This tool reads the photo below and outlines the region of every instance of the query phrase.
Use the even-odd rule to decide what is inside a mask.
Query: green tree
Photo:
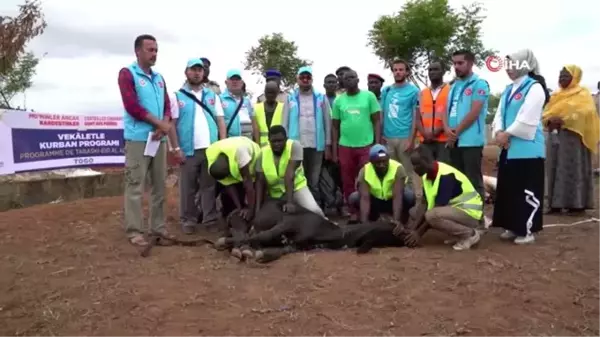
[[[435,60],[441,61],[448,70],[451,66],[451,54],[455,51],[461,49],[468,49],[476,55],[476,66],[483,66],[485,58],[490,55],[495,54],[493,50],[486,49],[481,40],[481,25],[485,18],[483,6],[479,3],[474,3],[468,6],[464,6],[459,10],[450,7],[447,0],[411,0],[404,4],[400,11],[392,15],[383,16],[374,22],[373,26],[368,35],[368,44],[384,64],[389,65],[393,59],[398,57],[406,60],[411,64],[412,74],[412,80],[427,84],[426,71],[429,63]]]
[[[501,93],[497,93],[489,96],[488,103],[488,114],[486,117],[486,124],[491,124],[497,111],[498,106],[500,101]]]
[[[39,0],[26,0],[24,4],[19,6],[19,13],[16,17],[0,16],[0,107],[10,108],[10,102],[15,95],[31,87],[35,69],[39,61],[32,52],[26,52],[25,49],[28,42],[35,37],[43,33],[46,25]]]
[[[276,69],[280,71],[282,75],[282,86],[289,89],[296,83],[296,73],[299,68],[306,65],[312,65],[312,61],[302,59],[297,56],[297,46],[294,41],[289,41],[285,39],[282,33],[272,33],[274,34],[262,36],[258,41],[258,44],[246,52],[245,69],[251,70],[253,74],[257,74],[262,75],[267,69]]]

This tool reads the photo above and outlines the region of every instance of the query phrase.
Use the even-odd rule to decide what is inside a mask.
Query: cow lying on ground
[[[334,249],[357,248],[357,254],[366,253],[375,247],[401,247],[405,245],[403,235],[395,236],[393,233],[394,225],[384,222],[378,222],[340,227],[336,224],[316,214],[306,211],[294,214],[286,214],[274,227],[258,232],[241,236],[223,237],[215,242],[215,248],[220,249],[233,248],[231,254],[241,259],[253,258],[258,262],[265,263],[273,261],[286,254],[298,251],[304,251],[314,249]],[[234,212],[228,219],[230,228],[242,228],[247,227],[247,221]]]

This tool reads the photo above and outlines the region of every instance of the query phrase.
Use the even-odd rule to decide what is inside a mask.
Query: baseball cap
[[[204,67],[204,62],[199,58],[193,58],[189,60],[188,60],[186,68],[190,68],[194,66],[199,65],[203,67]]]
[[[266,71],[264,75],[265,78],[276,77],[282,77],[281,73],[277,70],[275,69],[270,69]]]
[[[232,77],[237,76],[241,79],[242,78],[241,71],[238,69],[232,69],[228,71],[226,77],[227,79],[231,79]]]
[[[302,66],[304,67],[300,67],[297,73],[297,75],[304,74],[302,73],[307,73],[311,75],[312,75],[312,68],[309,66]]]
[[[369,158],[370,160],[379,158],[388,155],[388,153],[387,148],[380,144],[375,144],[370,148],[369,153]]]

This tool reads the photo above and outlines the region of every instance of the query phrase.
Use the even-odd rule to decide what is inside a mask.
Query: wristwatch
[[[170,151],[172,152],[175,152],[180,150],[180,147],[176,147],[178,148],[174,148]]]

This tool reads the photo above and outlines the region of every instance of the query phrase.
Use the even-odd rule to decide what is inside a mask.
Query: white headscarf
[[[519,77],[524,76],[531,72],[539,76],[540,72],[539,65],[537,60],[533,53],[530,49],[523,49],[512,54],[508,55],[508,58],[513,61],[518,63],[520,69],[515,69]]]

